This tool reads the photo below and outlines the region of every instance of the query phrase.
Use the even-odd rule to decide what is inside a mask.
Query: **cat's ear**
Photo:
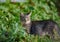
[[[30,12],[26,14],[29,16],[31,16],[32,12]]]
[[[20,16],[24,16],[24,13],[20,13]]]

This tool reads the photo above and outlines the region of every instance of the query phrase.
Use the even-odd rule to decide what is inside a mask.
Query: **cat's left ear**
[[[29,16],[31,16],[32,12],[30,12],[26,14]]]

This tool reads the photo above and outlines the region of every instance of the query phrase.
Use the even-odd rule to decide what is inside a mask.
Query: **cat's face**
[[[20,15],[20,21],[24,24],[26,24],[29,20],[30,22],[30,17],[31,13],[23,14],[22,12]]]

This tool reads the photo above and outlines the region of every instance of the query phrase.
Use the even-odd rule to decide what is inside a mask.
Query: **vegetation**
[[[26,33],[24,29],[24,27],[22,27],[21,23],[20,25],[20,13],[22,12],[27,13],[25,12],[30,12],[31,11],[32,12],[31,19],[31,20],[35,21],[33,20],[42,20],[51,19],[55,21],[60,25],[60,21],[59,23],[60,19],[60,16],[59,18],[58,13],[54,3],[50,0],[49,1],[47,0],[28,0],[27,2],[13,3],[7,2],[9,3],[5,2],[7,3],[0,3],[0,42],[54,42],[52,40],[47,38],[48,37],[44,37],[40,38],[40,36],[34,36]],[[58,40],[57,42],[59,42]]]

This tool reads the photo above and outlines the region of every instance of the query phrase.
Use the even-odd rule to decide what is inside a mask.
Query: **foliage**
[[[51,19],[57,22],[58,24],[60,20],[60,17],[58,15],[57,10],[54,3],[52,1],[40,0],[31,0],[33,1],[29,0],[27,1],[29,2],[26,2],[22,3],[24,2],[17,3],[13,3],[7,2],[9,3],[5,2],[7,3],[0,3],[0,42],[52,42],[52,40],[47,38],[47,37],[40,38],[39,36],[36,37],[32,35],[28,34],[24,31],[24,27],[22,27],[22,25],[20,23],[20,13],[22,12],[27,13],[25,12],[30,12],[31,11],[32,12],[31,19],[32,20],[42,20]]]

